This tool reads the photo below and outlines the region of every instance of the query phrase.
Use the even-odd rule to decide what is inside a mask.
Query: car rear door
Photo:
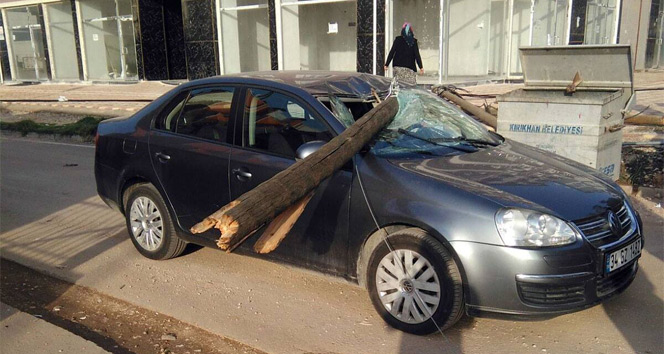
[[[233,120],[235,105],[236,89],[231,86],[216,86],[192,90],[176,97],[158,118],[150,132],[149,140],[151,161],[162,188],[173,208],[180,226],[186,230],[230,201],[229,182],[229,158],[232,148],[228,140],[230,124]],[[203,236],[210,238],[218,238],[219,234],[210,231]]]
[[[237,122],[234,131],[234,148],[231,153],[230,166],[231,196],[233,200],[295,163],[295,154],[299,146],[306,142],[317,140],[329,141],[333,136],[332,130],[316,111],[295,96],[275,90],[249,87],[244,90],[242,102],[238,104]],[[349,197],[352,174],[351,170],[340,170],[322,183],[293,228],[280,246],[267,256],[332,274],[342,275],[347,272],[348,227]],[[250,248],[261,235],[261,229],[243,244],[242,248]]]

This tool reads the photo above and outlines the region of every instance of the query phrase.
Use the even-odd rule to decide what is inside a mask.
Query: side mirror
[[[314,152],[318,150],[324,145],[328,142],[323,141],[319,141],[317,140],[315,141],[311,141],[303,144],[297,149],[296,154],[296,159],[300,160],[305,158]]]

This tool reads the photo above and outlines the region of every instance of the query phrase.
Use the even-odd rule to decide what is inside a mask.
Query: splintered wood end
[[[225,214],[215,227],[221,231],[221,236],[217,242],[218,247],[223,250],[228,250],[233,239],[233,238],[237,233],[239,226],[240,225]]]
[[[216,220],[213,219],[209,217],[207,217],[202,221],[196,224],[190,228],[190,231],[195,234],[201,233],[206,231],[212,228],[216,224]]]

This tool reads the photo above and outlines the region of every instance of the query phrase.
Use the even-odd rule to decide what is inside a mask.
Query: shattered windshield
[[[355,120],[351,111],[336,95],[329,95],[330,103],[331,108],[334,115],[347,127],[353,124]]]
[[[473,119],[448,102],[428,92],[418,89],[403,89],[398,92],[399,111],[390,125],[380,133],[372,149],[375,155],[389,155],[413,153],[421,153],[435,155],[444,155],[457,152],[473,152],[493,146],[499,145],[501,141],[498,137],[491,134],[484,126]]]

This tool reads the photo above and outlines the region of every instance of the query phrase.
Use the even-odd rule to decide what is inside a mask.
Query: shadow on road
[[[26,266],[52,274],[58,272],[70,282],[75,283],[83,276],[76,268],[108,251],[127,239],[123,218],[104,204],[96,194],[93,171],[94,149],[90,146],[82,146],[21,139],[2,138],[0,149],[2,168],[0,172],[1,185],[0,190],[2,201],[0,205],[0,247],[2,259],[3,301],[10,295],[16,295],[17,291],[8,286],[7,280],[13,276],[12,269],[22,266],[6,260],[18,262]],[[70,330],[112,352],[131,353],[102,335],[71,321],[52,314],[49,308],[30,305],[30,296],[26,296],[22,301],[12,301],[10,305],[22,311],[39,315],[44,319],[60,327]],[[51,289],[32,288],[33,296],[39,296],[48,303],[55,301],[68,290],[68,286],[62,285]]]
[[[402,354],[419,353],[451,353],[458,354],[463,353],[462,339],[464,332],[472,329],[476,322],[475,318],[467,316],[463,316],[453,327],[448,329],[441,334],[440,332],[435,332],[425,337],[427,342],[422,341],[423,337],[407,334],[400,332],[402,336],[401,343],[398,353]]]
[[[47,278],[27,268],[3,258],[1,262],[2,272],[1,282],[3,290],[2,302],[28,314],[33,315],[94,343],[105,350],[115,353],[134,353],[126,349],[113,339],[93,330],[71,318],[64,318],[51,310],[54,304],[70,289],[70,285],[64,282],[52,282],[46,285],[43,279],[37,282],[37,278]],[[14,311],[7,313],[3,310],[0,322],[17,313]],[[27,275],[31,279],[24,279]],[[26,332],[30,328],[24,328]],[[58,339],[50,338],[56,341]]]

